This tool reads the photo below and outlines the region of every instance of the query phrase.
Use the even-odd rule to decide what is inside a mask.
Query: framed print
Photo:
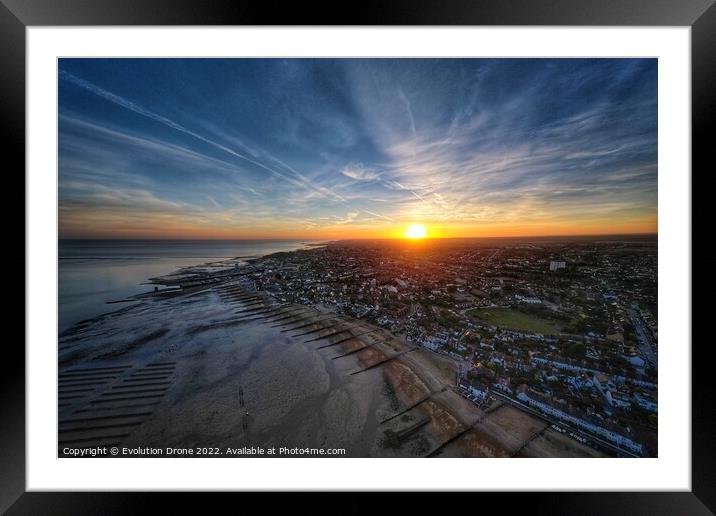
[[[270,13],[254,5],[147,2],[140,10],[110,0],[95,5],[2,1],[5,132],[25,173],[25,346],[4,378],[3,510],[75,513],[83,496],[53,491],[128,491],[92,499],[100,513],[120,500],[129,509],[145,502],[139,491],[529,491],[532,510],[593,511],[708,514],[716,505],[709,487],[714,475],[707,362],[691,337],[691,177],[705,158],[705,129],[713,112],[714,7],[711,2],[592,4],[588,2],[407,4],[365,8],[351,20],[305,10]]]

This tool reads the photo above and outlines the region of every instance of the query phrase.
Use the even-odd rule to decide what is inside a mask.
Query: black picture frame
[[[224,0],[205,2],[180,0],[0,0],[0,104],[2,141],[6,143],[5,163],[14,163],[12,174],[18,182],[17,191],[25,192],[24,183],[18,180],[25,163],[25,29],[30,26],[140,25],[519,25],[690,26],[692,41],[692,168],[705,168],[711,144],[707,138],[714,126],[716,81],[716,8],[713,0],[436,0],[365,1],[354,4],[287,3],[279,7],[271,3]],[[692,346],[692,491],[655,493],[549,493],[509,494],[511,502],[527,503],[532,513],[629,514],[710,514],[716,511],[716,451],[711,423],[715,410],[714,397],[707,356],[708,342],[702,342],[702,346]],[[25,493],[25,353],[18,340],[5,341],[6,367],[1,375],[0,474],[0,511],[12,514],[62,514],[140,512],[146,505],[147,493]],[[26,234],[17,227],[17,247]],[[482,502],[494,499],[494,495],[480,494]],[[370,505],[361,501],[354,509],[360,511]],[[15,255],[14,262],[27,258],[23,252]],[[6,214],[5,221],[17,220],[16,209],[13,216]],[[20,283],[19,275],[6,279]],[[16,291],[25,292],[24,284]]]

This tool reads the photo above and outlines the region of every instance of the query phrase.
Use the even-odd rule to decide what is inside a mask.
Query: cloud
[[[266,227],[270,220],[313,231],[349,225],[351,230],[386,227],[409,219],[479,228],[488,224],[528,224],[595,219],[641,220],[656,214],[657,180],[656,67],[655,60],[609,59],[533,59],[289,60],[291,73],[277,60],[213,60],[210,67],[194,60],[162,60],[160,65],[143,65],[141,75],[132,60],[69,60],[61,62],[60,153],[60,199],[77,214],[83,209],[99,217],[103,201],[113,210],[129,209],[128,191],[136,198],[135,211],[178,217],[182,210],[207,224]],[[105,89],[82,77],[103,77]],[[76,187],[94,182],[108,190]],[[125,111],[103,109],[105,100]]]
[[[351,164],[341,169],[340,173],[347,177],[357,181],[375,181],[381,179],[381,174],[376,170],[364,167],[362,164]]]
[[[382,215],[372,211],[368,210],[362,210],[366,213],[375,217],[392,222],[396,221],[395,220],[394,218],[388,216]]]
[[[278,176],[294,185],[312,189],[326,195],[342,200],[341,196],[324,187],[316,187],[304,176],[284,163],[283,167],[293,172],[296,177],[292,177],[238,152],[224,145],[186,128],[180,124],[142,107],[135,103],[65,71],[60,69],[59,77],[91,92],[107,100],[145,117],[160,123],[212,146],[233,156],[252,164]]]
[[[411,131],[413,138],[417,138],[417,134],[416,130],[415,121],[411,107],[411,104],[402,89],[398,88],[398,95],[401,101],[404,105],[408,118],[410,126]]]
[[[336,224],[348,224],[354,222],[359,215],[359,212],[349,212],[348,214],[347,212],[345,218],[341,219],[335,221]]]

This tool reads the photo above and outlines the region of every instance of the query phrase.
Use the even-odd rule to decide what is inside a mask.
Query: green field
[[[561,327],[558,322],[531,315],[512,308],[501,308],[478,308],[468,311],[467,315],[482,323],[501,327],[518,331],[539,333],[546,334],[557,334],[561,332]]]

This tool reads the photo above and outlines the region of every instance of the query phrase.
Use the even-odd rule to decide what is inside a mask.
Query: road
[[[640,456],[616,446],[600,438],[573,427],[559,420],[553,419],[546,415],[520,402],[498,392],[492,391],[493,395],[511,404],[515,407],[556,426],[564,428],[577,435],[587,440],[588,444],[595,445],[619,456],[624,455],[635,458],[640,458]]]
[[[657,367],[658,360],[654,350],[654,345],[645,327],[640,315],[633,309],[629,308],[627,312],[631,320],[635,330],[639,344],[639,348],[647,363],[653,367]]]

